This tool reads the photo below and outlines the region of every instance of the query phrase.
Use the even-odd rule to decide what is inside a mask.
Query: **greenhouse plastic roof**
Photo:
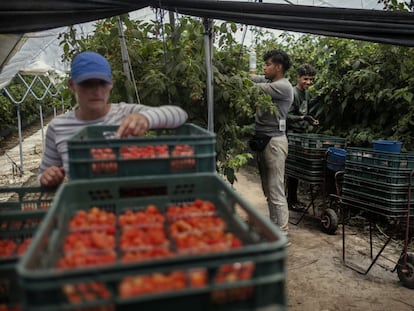
[[[0,50],[0,57],[4,57],[4,66],[1,67],[0,76],[0,89],[8,85],[10,81],[17,73],[35,75],[47,75],[51,74],[56,75],[63,75],[66,70],[65,66],[61,61],[60,56],[62,52],[57,41],[57,37],[59,33],[64,31],[65,28],[57,28],[57,29],[8,37],[10,35],[0,35],[0,39],[2,50]],[[10,47],[10,50],[4,49],[3,43]]]
[[[12,0],[14,1],[0,1],[0,89],[10,81],[13,71],[30,68],[29,59],[35,62],[32,48],[27,48],[27,58],[22,58],[21,64],[14,62],[13,51],[24,53],[24,49],[28,45],[31,36],[26,34],[41,31],[57,31],[56,28],[97,20],[122,14],[148,7],[160,8],[191,16],[217,19],[266,28],[360,40],[414,47],[414,19],[412,13],[406,12],[394,12],[378,10],[329,7],[302,5],[293,5],[292,1],[284,1],[290,4],[248,2],[244,1],[182,0],[71,0]],[[60,55],[54,60],[49,58],[44,60],[45,64],[50,66],[49,71],[59,68]],[[46,50],[48,39],[38,45],[40,49],[39,56]],[[329,1],[318,1],[323,4]],[[42,35],[50,40],[50,36]]]

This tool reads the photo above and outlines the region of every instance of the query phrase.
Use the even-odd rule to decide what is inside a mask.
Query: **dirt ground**
[[[290,224],[289,229],[290,240],[292,243],[288,248],[286,279],[288,302],[288,311],[328,311],[339,310],[343,311],[370,310],[397,311],[414,310],[414,290],[403,287],[399,280],[397,272],[388,271],[394,268],[402,248],[401,241],[392,241],[390,245],[386,247],[386,258],[381,257],[369,272],[365,276],[344,265],[342,259],[342,224],[338,228],[335,235],[329,235],[321,231],[320,224],[320,217],[306,216],[298,225]],[[371,262],[369,255],[369,236],[368,231],[345,226],[345,245],[346,263],[362,267],[362,272],[366,271]],[[266,215],[268,215],[266,203],[262,191],[259,177],[255,169],[251,167],[240,171],[237,175],[238,182],[235,183],[235,190],[254,206]],[[373,241],[375,242],[374,256],[383,244],[383,235],[374,235]],[[301,213],[290,211],[290,222],[297,223]],[[301,197],[301,201],[310,200],[305,191]],[[317,211],[316,215],[320,215]]]
[[[381,257],[367,275],[360,274],[344,265],[342,259],[342,226],[340,225],[335,235],[328,235],[320,230],[320,218],[307,216],[298,225],[290,224],[290,240],[292,244],[288,248],[288,252],[286,272],[286,286],[289,311],[355,311],[359,310],[374,311],[397,311],[414,310],[414,291],[405,287],[400,283],[396,272],[387,271],[383,266],[393,270],[402,248],[401,241],[394,241],[386,248],[388,260]],[[23,145],[24,153],[25,173],[22,180],[11,175],[11,168],[10,164],[3,165],[7,173],[0,178],[0,186],[32,183],[40,161],[41,145],[41,131],[36,127],[26,130],[24,134],[25,139]],[[346,262],[355,265],[361,266],[365,271],[371,262],[369,258],[369,236],[365,226],[356,227],[346,226]],[[234,186],[237,192],[265,215],[268,214],[258,175],[254,166],[249,166],[237,173],[237,181]],[[18,148],[15,143],[19,140],[0,144],[0,157],[4,157],[4,150],[18,160]],[[374,237],[375,244],[374,255],[383,244],[384,236],[376,233]],[[296,222],[302,214],[291,211],[291,222]],[[310,201],[306,191],[301,191],[300,198],[303,202]],[[13,155],[11,148],[15,151]]]

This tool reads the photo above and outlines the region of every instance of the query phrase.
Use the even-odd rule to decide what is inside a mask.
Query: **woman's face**
[[[74,91],[77,103],[80,107],[90,109],[97,109],[101,108],[106,105],[109,101],[110,93],[114,85],[98,79],[91,79],[82,82],[78,84],[73,83],[73,81],[69,79],[69,87]]]

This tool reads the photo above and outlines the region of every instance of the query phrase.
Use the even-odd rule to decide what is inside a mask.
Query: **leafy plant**
[[[414,69],[413,52],[410,48],[310,35],[294,35],[286,33],[276,39],[270,32],[252,28],[256,34],[255,49],[257,56],[257,68],[263,68],[262,56],[269,49],[282,48],[291,56],[293,64],[287,75],[294,85],[296,67],[305,62],[313,64],[317,70],[317,79],[310,93],[314,96],[321,94],[321,100],[312,112],[322,123],[315,131],[347,138],[349,145],[367,146],[376,138],[402,140],[407,149],[414,147],[410,134],[413,130],[413,87],[414,79],[410,77]],[[150,22],[134,21],[122,15],[123,28],[128,50],[134,81],[129,81],[123,70],[117,18],[112,18],[97,22],[95,33],[91,36],[74,40],[73,34],[62,36],[62,43],[67,45],[65,58],[70,58],[72,51],[94,50],[102,53],[111,62],[115,83],[111,98],[112,103],[125,100],[136,87],[139,97],[135,101],[148,105],[174,104],[183,107],[189,114],[188,121],[207,128],[209,111],[207,100],[204,31],[202,20],[186,17],[182,17],[170,24],[164,23],[162,19]],[[214,43],[212,60],[214,103],[214,129],[217,139],[217,170],[231,182],[235,181],[235,172],[253,157],[246,147],[246,139],[252,134],[255,110],[259,107],[265,109],[271,106],[270,99],[260,93],[248,76],[248,50],[234,39],[241,28],[233,23],[222,23],[214,26]]]
[[[293,60],[294,68],[304,62],[312,63],[317,69],[316,83],[311,89],[312,95],[322,94],[322,100],[313,112],[321,120],[321,125],[316,131],[346,137],[350,145],[370,145],[373,138],[398,139],[404,142],[404,146],[409,149],[413,147],[411,137],[408,133],[412,130],[411,119],[413,107],[413,80],[410,74],[414,68],[413,58],[413,52],[410,48],[381,44],[371,43],[360,41],[321,37],[306,35],[297,37],[285,33],[286,48]],[[357,136],[356,131],[362,132]],[[308,55],[305,59],[302,55]]]
[[[93,50],[101,53],[111,62],[115,83],[111,98],[112,102],[118,102],[127,99],[128,88],[137,87],[140,101],[144,104],[156,106],[166,104],[174,104],[183,107],[189,114],[188,121],[206,128],[208,123],[208,112],[206,81],[205,50],[203,34],[205,30],[201,20],[183,17],[174,24],[165,24],[160,21],[147,22],[133,21],[123,15],[124,31],[134,77],[136,76],[135,85],[129,86],[122,67],[118,24],[114,18],[97,22],[95,34],[87,38],[81,38],[79,43],[65,41],[72,40],[72,36],[62,36],[64,44],[84,50]],[[217,138],[217,168],[220,173],[225,175],[230,182],[234,182],[236,171],[253,157],[246,149],[246,137],[252,133],[252,127],[256,107],[270,107],[270,101],[268,97],[259,94],[258,90],[250,80],[246,71],[248,58],[244,53],[239,53],[245,49],[235,41],[235,34],[238,30],[235,23],[224,23],[214,26],[214,57],[212,61],[214,102],[214,128]],[[70,48],[66,51],[70,55]]]

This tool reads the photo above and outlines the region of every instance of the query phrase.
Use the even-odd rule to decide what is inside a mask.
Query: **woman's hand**
[[[134,136],[141,136],[147,131],[149,127],[149,123],[147,119],[144,115],[137,113],[133,114],[131,114],[124,118],[122,122],[117,131],[117,136],[121,137]]]
[[[65,172],[63,167],[51,166],[44,170],[39,180],[41,185],[47,187],[52,187],[60,185],[63,181],[65,177]]]

